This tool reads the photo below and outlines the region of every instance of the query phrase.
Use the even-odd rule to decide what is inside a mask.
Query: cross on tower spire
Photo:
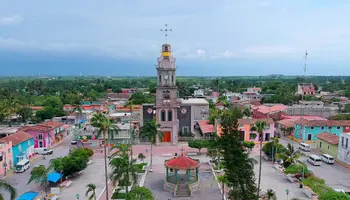
[[[168,33],[167,35],[168,31],[172,32],[172,29],[168,29],[168,25],[166,23],[165,25],[165,29],[160,29],[160,31],[164,31],[165,32],[166,42],[167,44],[167,39],[168,35]]]

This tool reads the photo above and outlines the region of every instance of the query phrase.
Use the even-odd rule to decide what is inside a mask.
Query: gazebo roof
[[[182,156],[175,157],[165,162],[165,166],[169,168],[182,170],[195,169],[200,165],[200,162],[191,158],[187,157],[182,155]]]

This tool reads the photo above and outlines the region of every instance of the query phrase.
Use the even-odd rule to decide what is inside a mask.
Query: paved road
[[[71,145],[70,142],[72,139],[73,135],[71,134],[64,138],[63,142],[59,145],[53,149],[53,154],[51,155],[45,155],[46,159],[44,161],[41,157],[31,163],[31,168],[22,173],[15,173],[3,179],[7,181],[7,182],[17,189],[18,196],[28,191],[40,191],[39,184],[33,183],[27,184],[27,183],[29,179],[31,170],[34,166],[39,165],[43,165],[48,166],[50,158],[51,159],[53,159],[58,157],[65,156],[69,153],[69,149]],[[6,196],[8,192],[4,192],[5,194],[5,199],[9,199],[9,196]]]
[[[320,155],[320,153],[316,151],[312,150],[311,152],[304,152],[305,156],[302,156],[299,160],[307,164],[308,168],[312,170],[316,176],[321,178],[325,180],[327,185],[335,189],[343,189],[346,191],[350,191],[350,169],[346,168],[341,165],[337,163],[335,163],[331,165],[324,163],[321,164],[321,166],[314,166],[307,162],[307,156],[306,158],[307,155],[312,154]],[[286,146],[288,143],[292,143],[296,148],[298,147],[298,143],[287,138],[280,138],[280,143]]]

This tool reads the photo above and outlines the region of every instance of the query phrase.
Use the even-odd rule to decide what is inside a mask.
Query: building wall
[[[251,131],[251,125],[249,124],[240,124],[238,126],[241,131],[244,131],[244,140],[246,141],[250,141],[259,142],[259,134],[257,132]],[[274,138],[275,128],[274,124],[267,124],[268,128],[266,128],[263,132],[263,141],[267,141],[265,140],[269,138],[266,138],[267,134],[270,134],[269,139],[270,141],[273,136]],[[254,133],[256,134],[256,138],[254,139],[250,139],[250,133]]]
[[[26,132],[32,135],[34,139],[34,148],[50,148],[51,146],[55,144],[55,132],[54,130],[50,131],[50,137],[48,137],[48,133],[46,132],[29,131],[31,130],[27,131]],[[42,140],[39,140],[38,137],[39,134],[42,134]],[[42,142],[43,146],[41,147],[39,145],[40,141]]]
[[[191,108],[191,113],[193,117],[192,117],[194,121],[203,120],[207,120],[209,117],[209,104],[207,105],[192,105]]]
[[[318,139],[317,139],[315,143],[315,147],[322,152],[326,154],[332,155],[335,158],[339,157],[338,156],[338,145],[329,144],[328,142]]]
[[[30,139],[21,143],[17,145],[12,147],[13,159],[13,164],[16,165],[20,160],[16,157],[21,153],[25,154],[25,158],[30,159],[33,155],[34,157],[34,142],[33,138]]]
[[[6,171],[7,171],[11,168],[13,168],[13,162],[12,145],[12,141],[8,142],[10,143],[6,143],[0,144],[0,152],[2,156],[2,160],[0,162],[0,176],[1,176],[5,175],[5,169],[7,169]],[[6,162],[6,167],[5,165]]]
[[[183,127],[188,127],[189,132],[195,133],[194,132],[194,125],[191,113],[192,113],[192,107],[190,106],[180,106],[180,108],[178,110],[178,115],[177,117],[179,121],[179,132],[183,132]],[[182,111],[182,109],[186,109],[186,113],[184,114],[180,111]]]
[[[306,106],[302,108],[303,107],[297,106],[299,107],[290,106],[286,111],[286,115],[295,115],[299,116],[303,115],[314,116],[318,116],[326,118],[329,118],[338,114],[338,109],[334,107],[311,108]]]
[[[341,133],[339,137],[338,154],[338,158],[341,162],[345,163],[350,166],[350,134],[348,133]]]
[[[325,127],[317,126],[313,127],[313,129],[312,130],[310,126],[305,126],[305,131],[304,133],[302,129],[301,132],[301,134],[305,133],[304,134],[303,138],[300,137],[300,124],[295,124],[294,127],[294,137],[297,139],[302,139],[303,141],[307,141],[308,139],[308,135],[311,134],[311,140],[314,141],[318,139],[316,136],[321,133],[324,132],[328,132],[334,134],[338,136],[343,132],[343,127],[340,127],[332,126],[330,130],[329,127]]]
[[[153,114],[154,106],[155,105],[145,104],[140,107],[141,108],[140,117],[141,121],[140,119],[140,127],[142,127],[145,122],[148,121],[152,121],[154,119],[155,115]],[[152,112],[150,113],[148,113],[148,109],[152,109]]]

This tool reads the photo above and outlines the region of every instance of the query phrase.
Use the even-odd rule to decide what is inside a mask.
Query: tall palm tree
[[[0,189],[1,189],[10,193],[10,200],[15,200],[15,199],[17,195],[16,189],[9,184],[5,181],[4,180],[0,180]],[[0,193],[0,200],[5,200],[5,198],[4,198],[2,193]]]
[[[95,185],[91,183],[86,186],[87,190],[86,191],[85,196],[88,197],[88,200],[96,200],[96,185]]]
[[[137,180],[137,171],[135,166],[136,162],[136,159],[133,159],[126,154],[119,156],[110,160],[109,164],[111,168],[110,179],[115,186],[117,182],[125,184],[126,194],[128,194],[128,187],[130,182],[133,181],[135,184]]]
[[[129,121],[130,125],[130,146],[131,144],[130,149],[130,154],[132,158],[133,154],[133,150],[132,148],[133,140],[132,125],[132,121],[131,123],[132,116],[134,106],[132,98],[131,100],[127,101],[125,105],[123,106],[128,107],[129,107],[130,111],[130,123]]]
[[[260,151],[259,160],[259,172],[258,183],[257,192],[257,196],[259,196],[260,188],[261,179],[262,161],[262,151],[263,133],[264,129],[268,126],[267,125],[265,121],[257,121],[255,124],[255,126],[251,127],[251,131],[255,131],[258,132],[259,136],[260,144],[259,149],[260,147],[259,153]]]
[[[119,144],[116,146],[112,147],[112,150],[116,149],[116,150],[110,157],[112,158],[110,159],[121,156],[128,155],[130,151],[130,146],[132,145],[128,144]]]
[[[115,133],[117,135],[120,130],[120,128],[114,124],[112,120],[108,119],[106,123],[106,125],[108,136],[108,154],[110,153],[111,147],[110,149],[111,143],[112,140],[114,145],[114,137]]]
[[[151,160],[150,164],[150,168],[152,171],[152,167],[153,159],[152,161],[153,153],[153,145],[155,145],[157,141],[157,139],[162,140],[163,136],[163,133],[158,129],[160,129],[160,125],[156,123],[156,120],[154,119],[151,121],[147,121],[144,125],[144,126],[140,128],[140,135],[142,135],[148,138],[151,143],[151,157],[150,155]]]
[[[91,119],[91,125],[94,127],[98,128],[100,133],[102,132],[103,134],[103,138],[104,144],[103,142],[104,153],[105,171],[105,177],[106,195],[106,199],[109,199],[108,190],[108,182],[107,165],[107,161],[106,142],[106,133],[108,130],[108,126],[110,123],[108,122],[109,120],[107,116],[105,114],[101,113],[94,113]]]
[[[31,175],[27,184],[28,184],[34,181],[36,183],[40,183],[40,186],[43,187],[44,187],[46,195],[47,195],[48,189],[48,175],[52,169],[53,167],[53,165],[49,165],[47,168],[43,165],[39,165],[41,166],[34,167],[31,172]]]

